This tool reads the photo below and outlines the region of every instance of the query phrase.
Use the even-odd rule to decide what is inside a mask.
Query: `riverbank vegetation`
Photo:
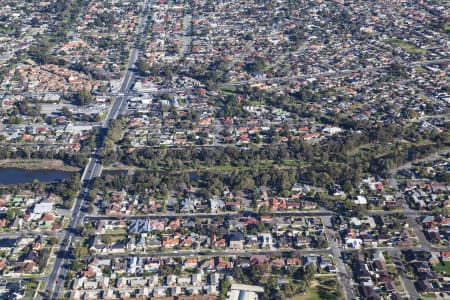
[[[67,165],[61,160],[53,159],[55,160],[47,159],[32,159],[28,160],[18,159],[5,159],[0,161],[0,168],[15,168],[27,170],[57,170],[71,172],[77,172],[81,169],[78,167]]]

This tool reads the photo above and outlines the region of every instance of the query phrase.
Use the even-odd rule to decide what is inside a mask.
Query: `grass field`
[[[320,300],[320,297],[318,293],[318,288],[316,287],[314,287],[310,289],[309,288],[308,292],[302,295],[297,295],[291,298],[291,300]]]
[[[446,22],[444,25],[444,31],[449,32],[450,32],[450,22]]]
[[[290,298],[292,300],[318,300],[322,299],[327,300],[332,300],[330,299],[337,300],[342,299],[341,295],[338,294],[335,286],[336,282],[335,278],[331,279],[321,279],[312,283],[309,289],[303,294],[296,295]]]
[[[446,274],[448,277],[450,274],[450,261],[445,261],[445,262],[434,265],[434,270],[438,272],[442,272]]]
[[[287,168],[287,169],[291,168],[304,167],[309,165],[302,161],[292,160],[283,160],[279,165],[275,162],[270,160],[260,161],[255,164],[256,165],[250,166],[234,166],[230,164],[222,165],[210,166],[206,166],[202,165],[197,167],[198,170],[206,170],[222,172],[233,171],[250,171],[258,169],[282,168]]]
[[[106,230],[105,234],[112,235],[125,235],[127,234],[127,230],[125,229],[118,229],[114,230]]]
[[[234,94],[236,91],[236,87],[234,86],[224,86],[226,87],[222,87],[221,90],[224,94]]]
[[[420,48],[413,45],[403,40],[396,38],[388,38],[390,39],[386,39],[385,41],[393,45],[401,48],[407,52],[411,54],[416,55],[420,54],[422,55],[426,53],[426,49]]]
[[[282,160],[281,163],[281,165],[285,166],[296,167],[303,167],[307,164],[305,162],[296,160]]]

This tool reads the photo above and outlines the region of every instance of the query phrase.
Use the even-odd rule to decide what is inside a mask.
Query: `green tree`
[[[96,200],[98,192],[98,189],[92,189],[89,193],[89,201],[92,203]]]
[[[65,106],[61,108],[61,113],[65,116],[69,118],[73,117],[72,116],[72,112]]]
[[[419,115],[417,111],[411,108],[410,108],[405,111],[405,117],[409,119],[415,119],[419,117]]]
[[[315,265],[313,264],[308,264],[308,265],[304,267],[304,278],[309,282],[313,279],[317,269]]]
[[[49,237],[47,241],[49,245],[57,245],[59,241],[58,242],[58,238],[54,237]]]
[[[145,76],[150,69],[150,65],[148,63],[145,59],[140,59],[137,64],[138,75],[139,74],[141,76]]]
[[[73,253],[77,258],[81,258],[89,253],[88,249],[79,243],[78,242],[74,248]]]
[[[90,104],[93,100],[93,98],[90,92],[85,88],[84,87],[81,91],[74,95],[74,99],[76,104],[82,106]]]
[[[21,214],[21,212],[19,208],[9,208],[6,214],[7,220],[11,222],[15,220],[15,218],[20,216]]]
[[[245,70],[250,73],[263,71],[266,67],[265,61],[264,58],[260,57],[257,57],[253,62],[249,63],[245,66]]]
[[[352,183],[348,180],[344,183],[343,188],[344,192],[347,193],[351,193],[353,191],[353,187]]]
[[[10,116],[8,120],[8,122],[10,125],[21,124],[23,123],[23,119],[20,117],[14,116]]]
[[[107,245],[110,246],[111,246],[111,245],[113,241],[113,239],[111,235],[106,235],[102,236],[102,242]]]
[[[294,284],[290,283],[286,284],[284,284],[282,288],[285,295],[285,296],[290,297],[294,295],[296,291],[296,288]]]
[[[227,292],[228,290],[231,286],[231,282],[227,279],[220,281],[220,287],[219,300],[225,300],[226,298]]]
[[[247,282],[248,278],[247,277],[244,273],[241,267],[236,265],[234,265],[232,271],[232,275],[235,281],[236,280],[238,282]]]

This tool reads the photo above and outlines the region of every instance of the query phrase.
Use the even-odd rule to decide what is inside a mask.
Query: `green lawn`
[[[291,298],[291,300],[320,300],[320,297],[318,293],[318,288],[316,287],[312,287],[314,288],[309,289],[307,293],[301,295],[297,295]]]
[[[369,153],[374,151],[373,146],[369,144],[365,144],[358,147],[356,147],[352,152],[351,150],[349,154],[354,155],[360,155]]]
[[[449,32],[450,32],[450,22],[446,22],[444,25],[444,31]]]
[[[264,169],[273,168],[275,165],[273,161],[272,161],[266,160],[268,161],[261,161],[252,166],[234,166],[230,164],[225,165],[207,166],[200,166],[196,168],[202,170],[225,171],[224,172],[237,170],[235,171],[251,171],[257,169]]]
[[[234,86],[225,86],[221,88],[221,91],[225,94],[233,94],[235,93],[237,88]]]
[[[127,231],[124,227],[123,229],[107,230],[106,229],[105,234],[110,235],[126,235],[127,233]]]
[[[25,293],[25,297],[28,298],[32,298],[34,296],[34,292],[36,291],[33,290],[26,290]]]
[[[385,41],[393,45],[401,48],[407,52],[414,55],[420,54],[422,55],[426,53],[426,49],[417,47],[411,44],[406,41],[396,38],[388,38],[390,39],[386,39]]]
[[[446,274],[448,277],[450,274],[450,261],[446,261],[442,263],[439,263],[433,266],[433,269],[438,272],[442,272]]]
[[[281,160],[281,165],[286,166],[297,167],[301,167],[305,166],[305,162],[296,160],[283,160],[282,162]]]
[[[181,168],[177,168],[171,169],[164,167],[157,167],[152,170],[159,172],[164,172],[168,171],[174,173],[180,173],[200,171],[224,172],[237,171],[251,171],[259,169],[284,168],[282,169],[300,168],[309,166],[310,164],[303,161],[295,160],[283,160],[278,163],[272,160],[261,160],[249,166],[235,165],[230,164],[218,165],[214,165],[210,166],[203,164],[190,165],[186,165]],[[118,165],[113,167],[106,167],[107,170],[124,170],[130,167],[123,165]],[[136,168],[132,167],[137,171],[141,171],[143,172],[147,170],[141,168]],[[328,164],[333,165],[338,165],[341,163],[331,162],[327,162]]]
[[[336,289],[336,278],[331,279],[319,279],[320,284],[312,287],[308,289],[306,293],[297,295],[290,298],[293,300],[318,300],[322,299],[331,300],[331,299],[336,300],[342,299],[341,295]]]

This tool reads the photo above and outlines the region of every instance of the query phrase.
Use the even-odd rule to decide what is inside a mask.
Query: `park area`
[[[291,300],[315,300],[330,299],[328,300],[334,299],[338,300],[343,298],[341,290],[335,278],[331,278],[333,279],[328,279],[320,280],[312,282],[310,287],[305,293],[296,295],[291,298]]]

